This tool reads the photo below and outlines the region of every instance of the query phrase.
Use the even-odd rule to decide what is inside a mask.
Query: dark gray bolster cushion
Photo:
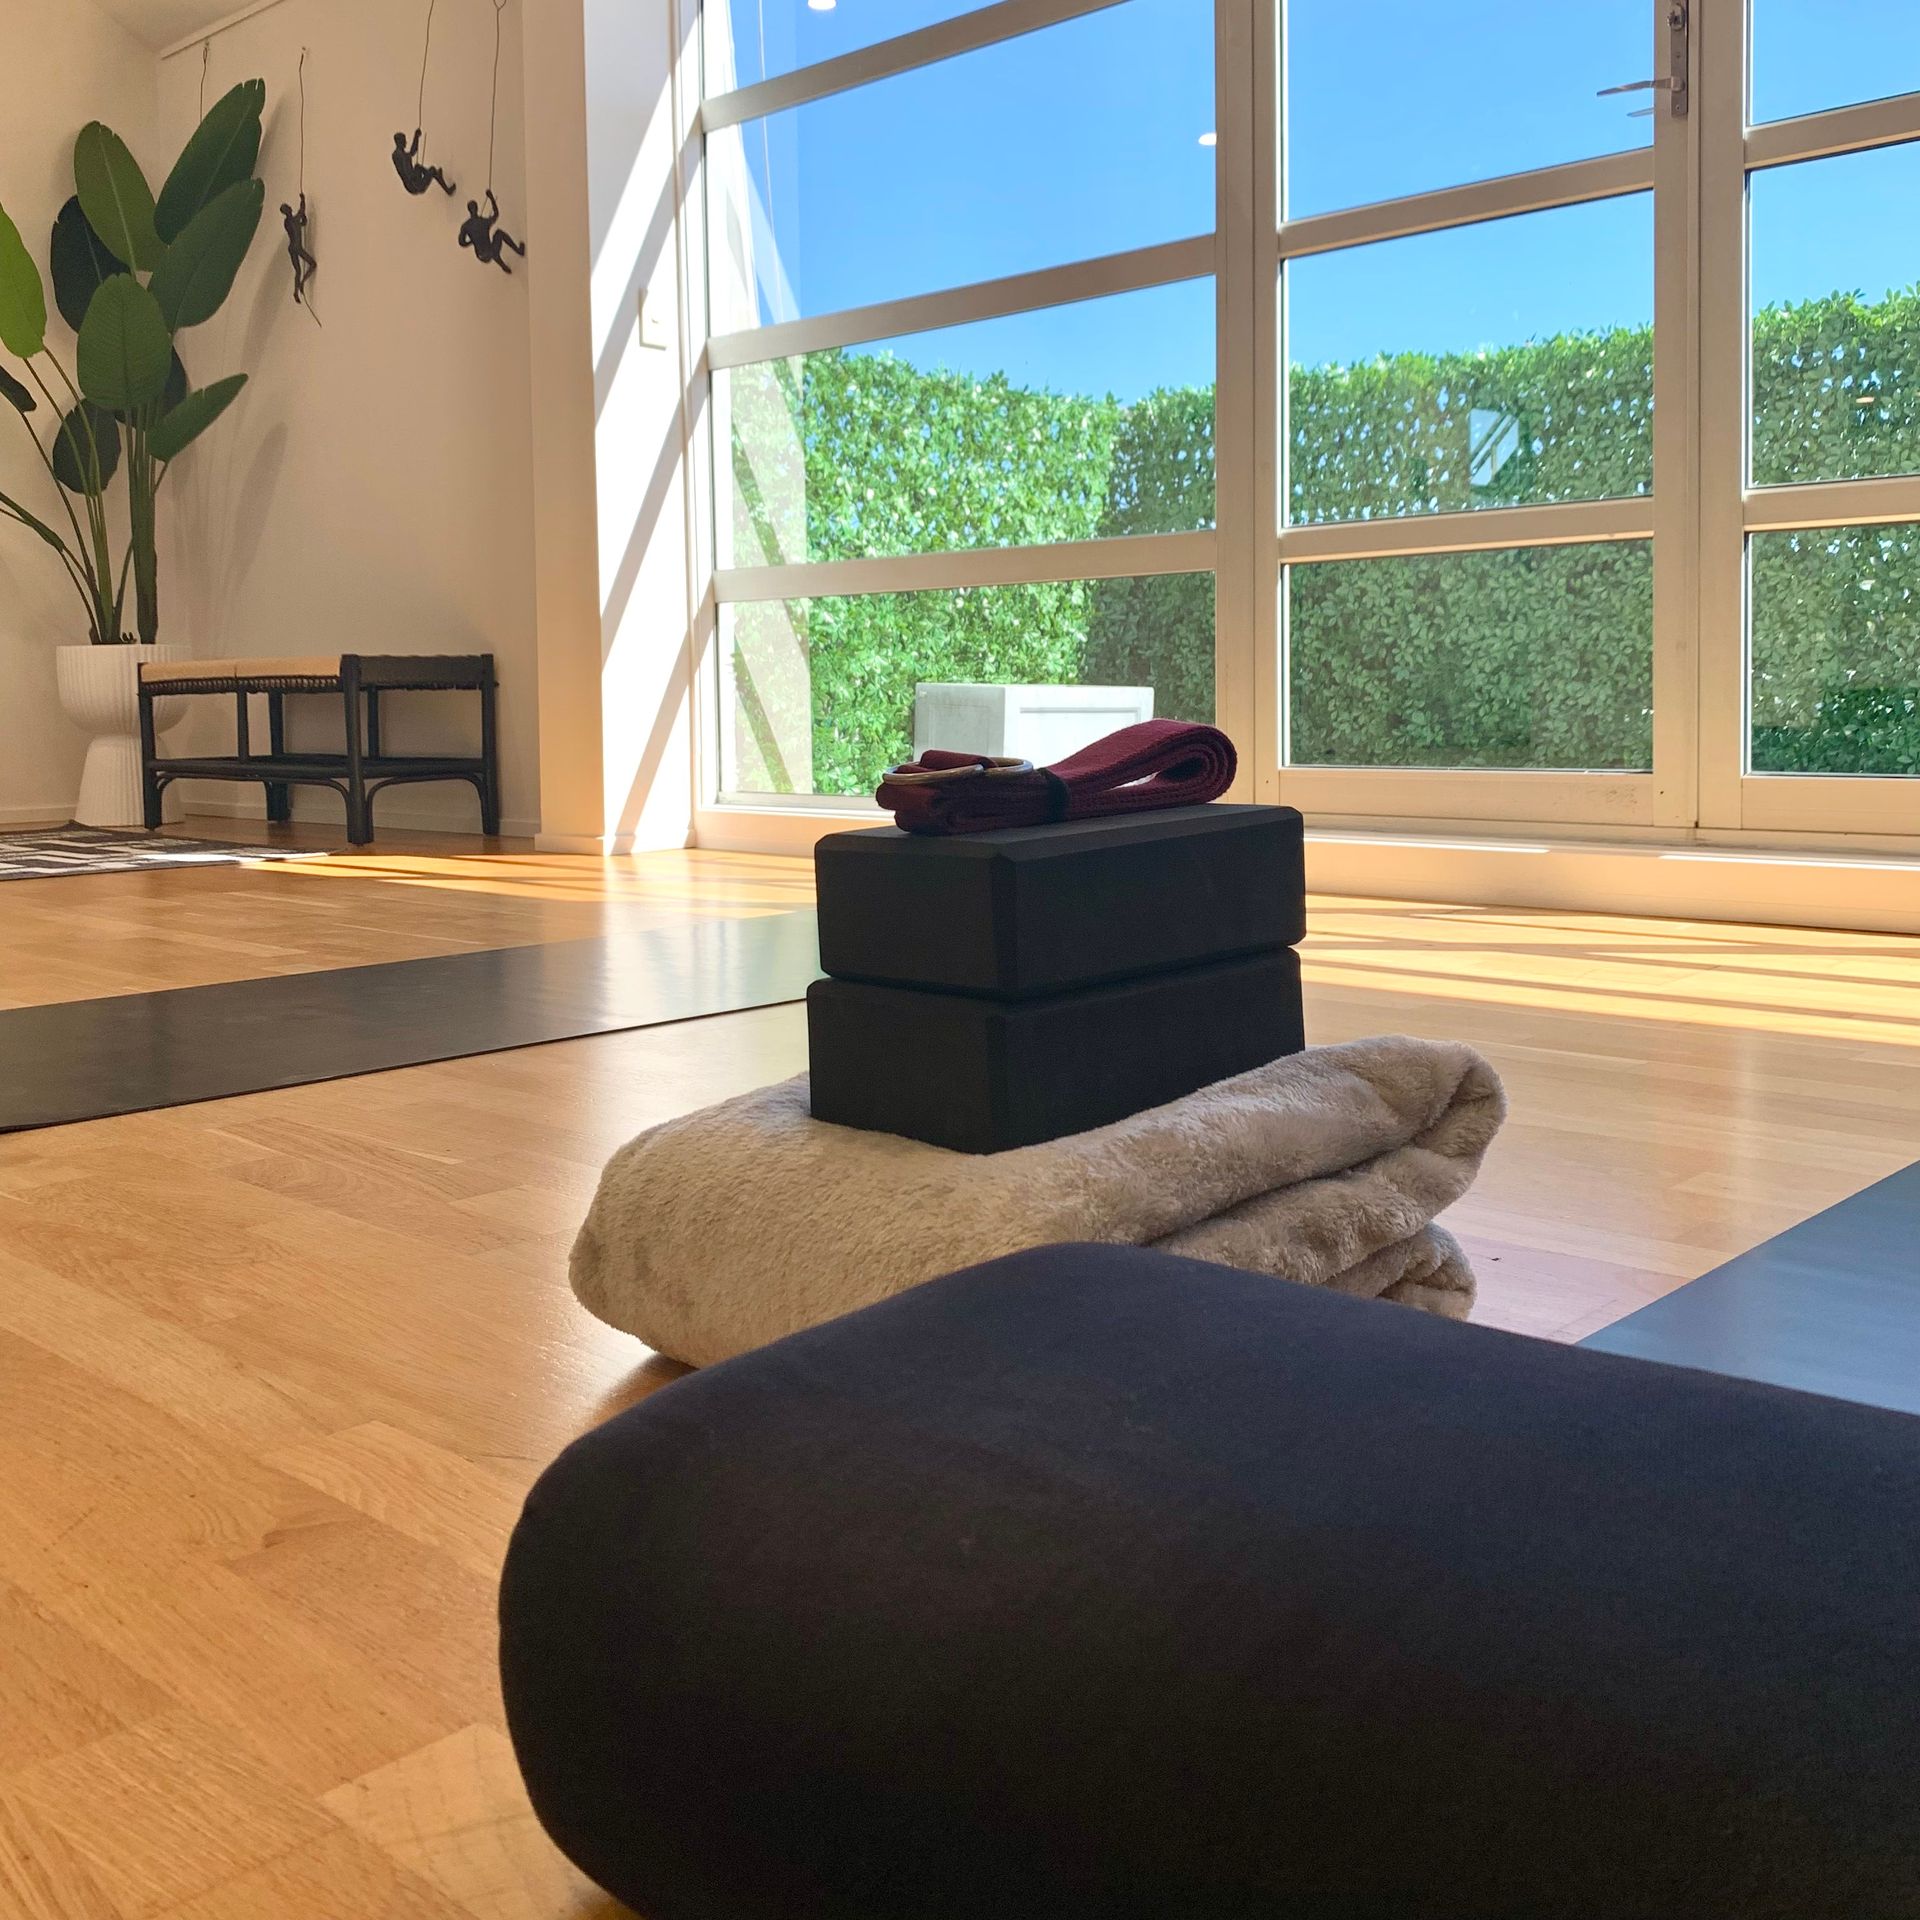
[[[504,1572],[501,1654],[510,1727],[539,1817],[569,1856],[650,1920],[1166,1920],[1285,1915],[1456,1920],[1920,1915],[1920,1420],[1713,1376],[1550,1345],[1135,1249],[1074,1246],[1021,1255],[960,1274],[675,1384],[576,1443],[534,1488]]]

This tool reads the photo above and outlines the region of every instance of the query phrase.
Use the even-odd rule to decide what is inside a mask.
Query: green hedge
[[[1213,389],[1166,389],[1129,404],[914,368],[884,355],[829,352],[732,376],[737,560],[821,560],[1206,528],[1214,513]],[[1644,543],[1295,568],[1289,610],[1291,752],[1299,763],[1644,768],[1651,754],[1651,563]],[[795,783],[770,745],[809,730],[815,791],[866,792],[885,765],[909,752],[915,681],[1090,681],[1153,685],[1160,713],[1213,716],[1213,585],[1210,575],[818,601],[739,613],[740,764],[776,790]],[[1321,521],[1628,495],[1651,486],[1651,333],[1621,328],[1470,355],[1398,355],[1355,366],[1292,370],[1288,422],[1293,519]],[[1920,772],[1920,546],[1908,527],[1758,537],[1753,544],[1755,766],[1765,771]],[[1755,329],[1754,473],[1762,483],[1920,470],[1920,291],[1869,304],[1847,294],[1761,313]],[[761,670],[782,646],[805,659],[797,681]]]

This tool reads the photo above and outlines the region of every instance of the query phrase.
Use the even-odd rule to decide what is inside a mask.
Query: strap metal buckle
[[[911,762],[891,769],[885,777],[888,783],[906,786],[944,784],[1033,773],[1037,770],[1031,761],[1012,757],[980,756],[974,763],[950,768],[922,769]]]

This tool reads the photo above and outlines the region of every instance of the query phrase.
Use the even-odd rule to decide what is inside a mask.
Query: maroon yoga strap
[[[1237,757],[1232,741],[1213,726],[1157,718],[1122,728],[1046,769],[1027,762],[935,749],[889,772],[876,793],[880,805],[893,811],[898,826],[916,834],[957,834],[1206,803],[1224,793],[1236,775]]]

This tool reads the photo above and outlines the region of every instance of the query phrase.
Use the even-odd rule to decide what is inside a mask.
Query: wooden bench
[[[387,786],[453,780],[471,783],[479,796],[484,834],[498,835],[500,818],[495,669],[493,655],[365,655],[348,653],[315,657],[238,659],[148,664],[140,669],[139,696],[146,826],[160,826],[163,789],[174,780],[199,779],[263,783],[269,821],[290,820],[293,785],[329,786],[345,799],[348,840],[358,846],[373,840],[372,798]],[[472,691],[480,698],[481,744],[479,757],[388,753],[382,739],[382,698],[389,693]],[[153,703],[157,697],[228,695],[236,702],[236,750],[232,755],[158,756]],[[344,752],[289,750],[285,741],[285,700],[290,695],[336,695],[343,703]],[[267,699],[270,740],[266,753],[252,751],[248,699],[257,693]]]

